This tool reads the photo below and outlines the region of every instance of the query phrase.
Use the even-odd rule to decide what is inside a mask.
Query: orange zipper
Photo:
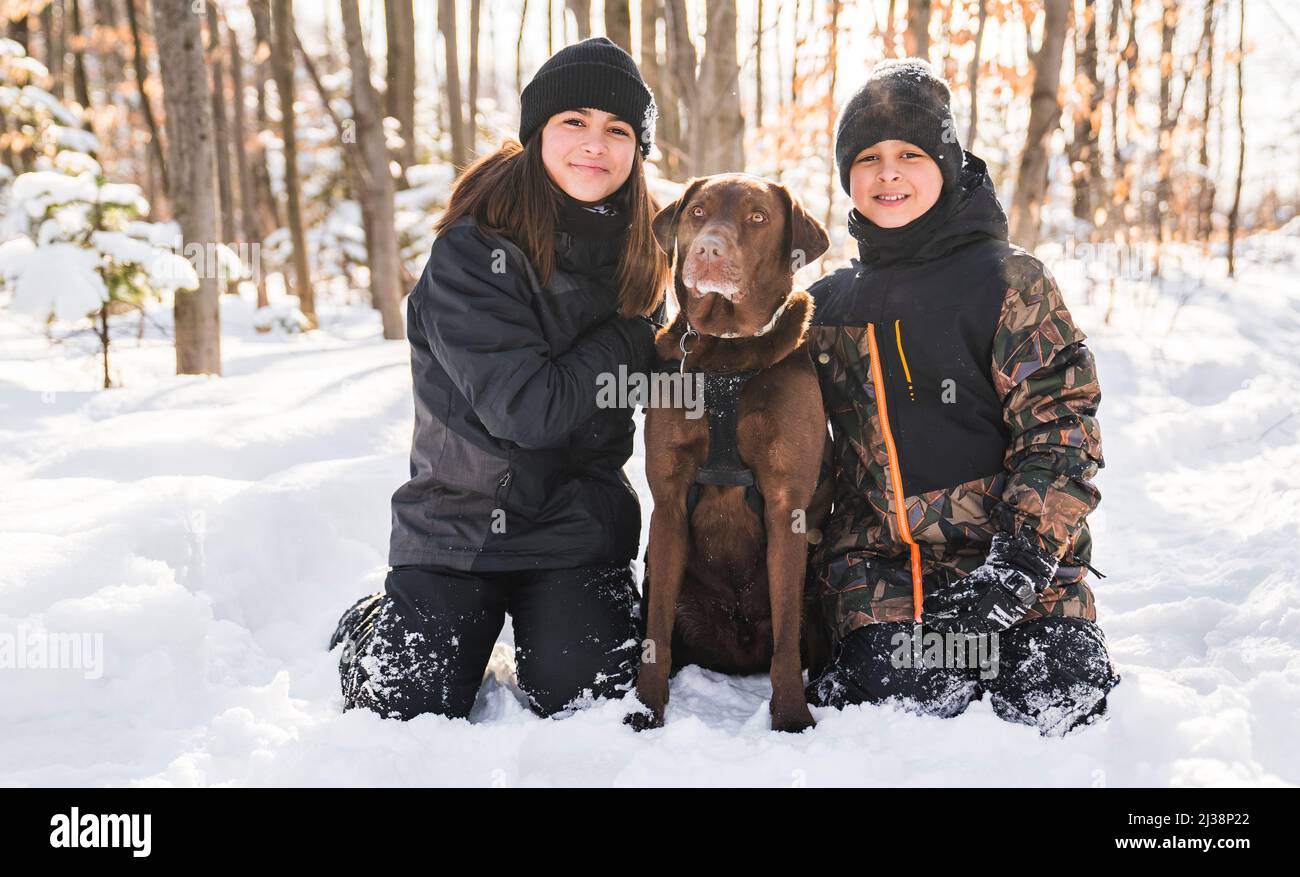
[[[907,518],[898,455],[889,424],[887,403],[873,324],[868,322],[867,329],[872,378],[876,395],[882,432],[885,440],[897,515],[901,535],[905,543],[909,545],[911,574],[913,588],[914,620],[920,622],[923,604],[920,550],[911,533]]]

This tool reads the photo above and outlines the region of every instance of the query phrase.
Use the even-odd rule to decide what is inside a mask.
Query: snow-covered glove
[[[1054,577],[1058,564],[1057,559],[1043,552],[1020,531],[1015,534],[995,533],[985,563],[947,588],[926,596],[922,622],[938,631],[973,635],[986,634],[1005,630],[1022,619]]]

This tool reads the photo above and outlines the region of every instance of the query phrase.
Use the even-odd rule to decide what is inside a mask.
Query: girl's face
[[[856,209],[867,219],[881,228],[894,228],[903,226],[925,213],[937,202],[943,185],[943,178],[937,163],[920,148],[906,141],[884,140],[864,149],[856,157],[850,171],[850,195]]]
[[[543,163],[552,181],[570,196],[579,201],[593,203],[601,202],[620,188],[629,177],[637,145],[634,129],[630,124],[613,115],[597,109],[581,108],[566,111],[553,115],[542,129],[541,139]]]

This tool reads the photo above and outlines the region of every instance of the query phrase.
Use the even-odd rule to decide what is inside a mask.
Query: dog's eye
[[[703,208],[699,205],[692,205],[688,211],[690,215],[696,217],[700,217],[704,215]]]
[[[760,211],[754,211],[749,214],[748,220],[756,224],[760,224],[767,221],[767,216]]]

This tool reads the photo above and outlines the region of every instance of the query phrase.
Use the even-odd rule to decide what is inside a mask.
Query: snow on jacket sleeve
[[[432,352],[492,436],[532,449],[563,446],[568,434],[596,413],[597,376],[603,372],[616,373],[621,362],[631,371],[642,370],[652,352],[653,327],[643,319],[611,318],[580,338],[569,351],[553,358],[529,300],[535,292],[530,275],[473,227],[448,228],[435,240],[426,269],[412,296]]]
[[[1097,415],[1100,393],[1094,360],[1082,331],[1075,326],[1053,278],[1039,261],[1026,253],[1015,253],[1006,261],[1008,288],[994,338],[991,373],[1003,406],[1003,418],[1011,434],[1005,461],[1008,477],[995,518],[1007,529],[1027,528],[1043,550],[1061,560],[1070,549],[1085,519],[1101,498],[1091,479],[1104,464]]]

